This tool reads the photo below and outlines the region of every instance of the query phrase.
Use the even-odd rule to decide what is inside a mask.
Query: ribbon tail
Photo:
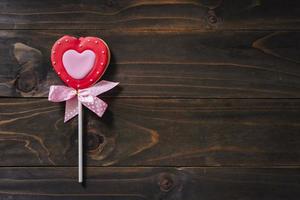
[[[93,101],[89,102],[85,102],[81,101],[84,106],[88,108],[88,109],[92,111],[100,117],[102,117],[102,116],[107,108],[108,106],[105,102],[97,97],[93,96]]]
[[[66,122],[73,118],[74,117],[78,114],[78,101],[77,97],[78,96],[74,97],[66,101],[65,111],[64,122]]]

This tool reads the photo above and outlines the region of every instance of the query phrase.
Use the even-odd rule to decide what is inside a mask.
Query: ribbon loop
[[[77,91],[74,89],[66,86],[54,85],[50,87],[49,95],[47,100],[54,102],[59,102],[66,101],[65,113],[64,122],[66,122],[78,114],[78,100],[86,107],[92,111],[100,117],[103,115],[108,105],[102,100],[97,97],[98,95],[103,93],[113,88],[120,83],[116,82],[112,82],[103,80],[91,87],[83,89]]]
[[[66,101],[76,96],[76,90],[72,88],[65,86],[57,85],[53,85],[51,86],[50,87],[48,98],[48,100],[54,102],[59,102]]]

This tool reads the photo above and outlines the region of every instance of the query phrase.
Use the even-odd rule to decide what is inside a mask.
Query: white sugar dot
[[[90,79],[91,83],[93,80],[94,79]]]
[[[89,42],[90,42],[90,39],[86,40]]]
[[[70,40],[67,39],[64,41],[68,42]]]
[[[54,60],[53,65],[56,65],[56,62]]]
[[[60,73],[62,72],[57,72],[58,75],[62,74]]]
[[[82,47],[81,43],[79,46],[80,47]]]
[[[69,82],[69,79],[65,80],[68,82]]]
[[[77,83],[77,87],[80,87],[79,83],[78,85]]]
[[[98,71],[95,73],[99,74],[101,72]]]
[[[103,62],[99,63],[102,65],[103,65]]]
[[[98,44],[98,41],[95,41],[96,44]]]
[[[102,51],[102,54],[106,53],[104,52],[106,51]]]
[[[54,51],[51,53],[55,54],[57,52]]]
[[[59,40],[58,42],[59,46],[61,43]]]

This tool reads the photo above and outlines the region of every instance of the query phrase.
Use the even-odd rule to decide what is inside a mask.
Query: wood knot
[[[208,12],[207,19],[208,23],[212,25],[216,25],[214,24],[218,23],[219,19],[218,18],[213,10],[209,10]]]
[[[104,144],[105,140],[105,138],[102,134],[88,133],[87,136],[87,143],[86,141],[88,151],[93,151],[97,149],[99,149],[100,146]]]
[[[99,129],[103,129],[103,127],[101,128],[91,128],[91,126],[88,130],[88,131],[85,142],[86,142],[88,154],[89,157],[94,160],[102,160],[104,159],[114,150],[115,146],[115,138],[109,137],[106,136],[106,135],[99,131]]]
[[[97,117],[95,116],[90,116],[86,118],[85,119],[87,123],[87,134],[86,136],[87,140],[85,140],[88,149],[87,154],[90,159],[96,161],[100,161],[102,162],[97,162],[98,164],[105,165],[109,165],[110,161],[105,161],[106,158],[115,150],[116,142],[116,136],[109,126],[109,122],[105,123]]]
[[[45,71],[45,70],[42,64],[43,62],[43,58],[42,54],[39,50],[29,46],[22,43],[15,43],[14,45],[13,54],[15,58],[19,64],[20,67],[16,75],[15,84],[16,89],[22,92],[27,93],[28,93],[38,88],[39,81],[44,79],[43,78],[47,74],[42,72]]]
[[[166,192],[170,191],[174,186],[174,181],[172,177],[173,176],[171,176],[167,174],[164,174],[160,176],[158,184],[160,188],[161,191]]]
[[[38,79],[34,71],[28,70],[30,71],[25,71],[17,75],[16,81],[15,84],[17,89],[22,92],[30,92],[37,88],[38,83]]]

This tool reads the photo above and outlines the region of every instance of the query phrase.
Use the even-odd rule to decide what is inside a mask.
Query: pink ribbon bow
[[[54,102],[59,102],[66,101],[65,113],[64,122],[66,122],[78,114],[78,102],[79,100],[82,104],[95,113],[101,118],[107,107],[106,103],[97,97],[99,95],[113,88],[120,83],[116,82],[113,82],[102,80],[96,84],[91,87],[83,89],[76,90],[70,87],[58,85],[51,85],[49,93],[48,100]]]

